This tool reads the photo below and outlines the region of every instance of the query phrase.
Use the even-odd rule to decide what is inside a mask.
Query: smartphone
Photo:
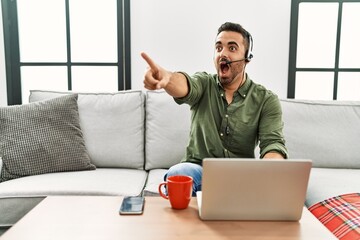
[[[141,196],[125,196],[123,199],[119,212],[122,215],[138,215],[143,213],[144,208],[145,198]]]

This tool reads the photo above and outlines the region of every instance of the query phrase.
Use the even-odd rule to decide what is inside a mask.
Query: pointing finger
[[[142,52],[141,54],[142,58],[146,61],[154,74],[155,74],[159,71],[157,66],[154,62],[146,53]]]

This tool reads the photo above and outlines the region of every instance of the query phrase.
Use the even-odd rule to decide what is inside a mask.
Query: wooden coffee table
[[[203,221],[199,219],[196,198],[192,199],[189,207],[185,210],[172,210],[168,201],[159,197],[146,197],[145,207],[143,215],[131,216],[119,215],[118,211],[123,197],[89,196],[56,196],[45,199],[4,234],[0,238],[2,240],[23,240],[27,239],[42,240],[69,240],[74,239],[79,240],[83,239],[90,240],[149,239],[202,239],[206,240],[217,239],[302,239],[327,240],[336,238],[304,207],[302,219],[298,222],[270,222],[248,221]]]

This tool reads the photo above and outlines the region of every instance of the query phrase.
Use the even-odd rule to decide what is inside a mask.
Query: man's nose
[[[227,56],[227,52],[225,48],[221,50],[219,54],[220,58],[228,57]]]

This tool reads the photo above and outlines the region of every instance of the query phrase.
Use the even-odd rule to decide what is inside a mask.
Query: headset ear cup
[[[246,62],[250,62],[253,57],[252,51],[253,47],[253,39],[251,35],[249,34],[251,33],[248,33],[248,37],[249,47],[248,51],[246,53]]]
[[[251,53],[247,56],[246,61],[246,62],[250,62],[253,57],[253,54]]]

